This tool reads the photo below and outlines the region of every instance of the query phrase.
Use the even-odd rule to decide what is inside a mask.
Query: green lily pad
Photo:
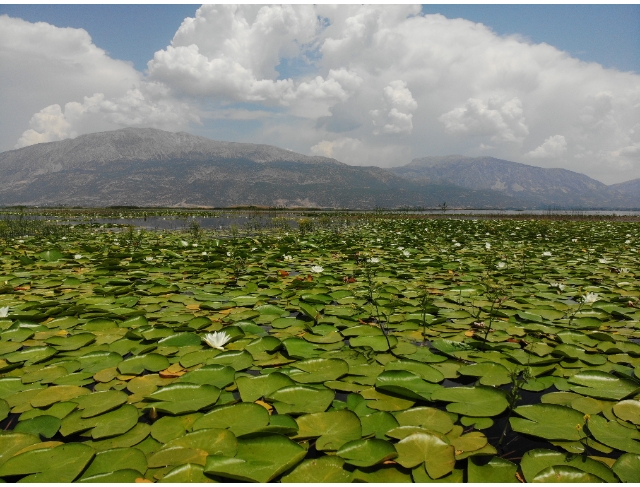
[[[375,410],[388,411],[401,411],[409,408],[415,404],[415,401],[386,394],[371,388],[362,391],[361,394],[367,401],[366,403],[367,407]]]
[[[390,413],[385,411],[377,411],[373,413],[366,415],[360,417],[360,421],[362,430],[362,436],[367,437],[373,435],[379,439],[385,439],[387,432],[399,426],[399,424],[395,417]]]
[[[136,469],[124,469],[98,474],[88,477],[82,477],[75,482],[82,483],[133,483],[137,480],[143,478],[141,474]]]
[[[408,371],[418,375],[424,380],[433,383],[438,383],[445,379],[442,373],[436,369],[424,363],[412,360],[407,360],[401,359],[391,361],[385,364],[384,370],[386,371],[397,370]]]
[[[480,384],[487,386],[498,386],[511,383],[511,378],[509,370],[500,364],[489,362],[486,362],[462,367],[458,369],[458,373],[479,378]]]
[[[438,409],[429,407],[415,407],[404,411],[394,413],[394,415],[400,426],[418,426],[428,430],[444,434],[448,433],[453,429],[454,425],[450,415]]]
[[[567,380],[572,384],[571,390],[580,394],[601,399],[614,400],[621,400],[633,394],[640,392],[640,386],[636,383],[627,379],[621,379],[611,374],[601,371],[593,370],[579,372]]]
[[[528,434],[551,440],[567,440],[578,441],[586,435],[582,430],[585,422],[583,414],[571,408],[554,404],[534,404],[522,406],[515,408],[514,412],[526,419],[514,417],[510,418],[510,424],[514,431]]]
[[[382,373],[377,377],[375,384],[376,389],[380,391],[393,394],[413,400],[429,400],[433,392],[442,388],[442,386],[425,381],[418,375],[412,372],[400,370],[390,370]]]
[[[269,414],[265,408],[253,403],[241,402],[241,403],[218,407],[196,420],[193,424],[193,430],[216,428],[224,428],[228,429],[236,436],[241,436],[258,431],[269,424]]]
[[[215,386],[219,388],[223,388],[233,383],[235,375],[235,370],[231,367],[223,365],[206,365],[195,370],[188,372],[174,381],[177,382],[186,382],[194,384],[206,384]]]
[[[305,374],[296,374],[289,376],[298,383],[319,383],[327,381],[335,380],[349,372],[349,366],[344,360],[337,359],[312,358],[294,363],[296,368],[307,373]]]
[[[265,399],[272,403],[278,414],[298,414],[324,412],[329,407],[335,396],[335,393],[331,389],[301,385],[286,386],[270,394]]]
[[[64,436],[68,436],[80,432],[91,430],[91,437],[96,440],[103,438],[124,434],[133,428],[137,423],[139,414],[137,408],[131,405],[125,404],[119,408],[110,412],[88,418],[82,418],[83,411],[77,411],[64,418],[59,432]]]
[[[224,429],[201,429],[172,440],[163,445],[161,449],[167,449],[177,447],[196,449],[205,451],[210,455],[235,456],[237,450],[237,441],[235,436],[230,430]]]
[[[82,411],[81,416],[83,418],[87,418],[98,415],[113,409],[123,404],[127,401],[127,394],[120,391],[111,390],[109,391],[97,392],[72,399],[71,401],[78,404],[78,409]]]
[[[517,465],[503,458],[493,456],[489,457],[476,457],[469,458],[468,465],[468,481],[475,483],[519,483],[516,477]]]
[[[602,463],[587,457],[577,455],[562,453],[550,450],[542,449],[533,449],[524,454],[520,464],[521,469],[527,482],[533,482],[536,477],[547,468],[552,467],[571,467],[593,475],[602,479],[607,482],[617,482],[618,480],[610,469]],[[546,473],[543,477],[547,477]]]
[[[183,383],[176,382],[168,385],[147,396],[147,399],[151,401],[147,407],[171,414],[182,414],[194,412],[204,409],[215,404],[220,395],[220,388],[211,385]]]
[[[27,476],[22,478],[22,482],[73,482],[95,455],[94,449],[81,443],[70,443],[51,448],[32,450],[19,454],[7,460],[0,468],[0,477],[13,476]]]
[[[28,433],[35,435],[40,435],[45,438],[52,438],[57,432],[61,425],[61,420],[57,417],[46,415],[42,415],[19,422],[13,430],[17,432]]]
[[[33,407],[45,407],[57,402],[67,401],[81,396],[91,394],[90,390],[82,387],[71,385],[60,385],[58,386],[52,386],[38,392],[30,401]]]
[[[274,392],[286,386],[290,386],[295,385],[295,382],[287,376],[279,372],[275,372],[270,374],[252,377],[241,376],[237,377],[236,381],[241,397],[244,402],[253,402]]]
[[[640,454],[640,432],[636,429],[632,429],[624,427],[616,421],[608,421],[604,418],[600,416],[593,416],[588,423],[589,430],[595,439],[599,442],[612,448],[618,449],[624,452],[631,453]]]
[[[281,483],[347,483],[352,481],[352,473],[344,469],[345,460],[337,456],[323,456],[316,459],[307,459],[295,467],[296,468],[281,478]]]
[[[344,459],[346,463],[360,467],[369,467],[397,457],[398,453],[392,444],[386,441],[379,439],[357,439],[359,440],[350,441],[343,445],[335,454]]]
[[[210,483],[215,482],[204,474],[204,468],[202,465],[187,463],[188,464],[179,465],[170,470],[163,478],[158,481],[161,483]]]
[[[147,471],[147,462],[146,457],[143,452],[135,448],[115,448],[97,453],[89,466],[78,481],[87,481],[90,477],[122,470],[133,470],[137,472],[137,477],[141,477]]]
[[[308,414],[300,416],[296,419],[298,426],[298,432],[294,439],[300,439],[317,438],[316,443],[316,449],[320,451],[334,451],[339,449],[347,442],[358,439],[362,436],[362,428],[359,418],[352,412],[348,410],[340,410],[327,412]]]
[[[636,400],[625,400],[618,403],[613,407],[613,411],[617,417],[625,421],[628,421],[636,425],[640,425],[640,401]]]
[[[4,399],[0,399],[0,421],[1,421],[7,418],[8,414],[9,414],[10,408],[8,404]]]
[[[504,393],[499,390],[484,386],[478,386],[474,387],[460,387],[441,389],[432,393],[431,400],[440,400],[450,402],[446,407],[448,411],[472,417],[489,417],[496,416],[504,411],[507,407],[508,403]]]
[[[546,468],[541,471],[533,478],[532,482],[553,483],[593,483],[606,482],[602,479],[595,475],[571,466],[555,465]]]
[[[136,356],[122,361],[117,365],[118,369],[122,374],[135,375],[142,374],[145,369],[151,372],[157,372],[168,368],[170,364],[166,357],[156,353],[148,353],[150,354]]]
[[[637,482],[638,478],[638,473],[640,470],[640,455],[638,454],[624,453],[617,459],[612,468],[615,474],[619,477],[621,481],[626,483]]]
[[[406,437],[395,445],[396,451],[398,452],[397,463],[407,468],[412,468],[424,463],[426,471],[431,478],[437,479],[452,472],[455,462],[454,447],[449,444],[444,437],[429,433],[415,433]]]
[[[256,437],[238,440],[238,451],[234,457],[216,456],[211,456],[207,458],[204,471],[209,474],[242,481],[267,482],[294,466],[304,459],[307,450],[283,436],[266,434]]]
[[[152,454],[148,459],[148,464],[149,468],[156,468],[179,465],[190,463],[204,466],[208,455],[206,451],[200,449],[177,446],[169,448],[164,448]]]

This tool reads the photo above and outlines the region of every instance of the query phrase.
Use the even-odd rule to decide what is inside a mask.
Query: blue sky
[[[310,5],[257,5],[209,4],[202,6],[180,5],[0,5],[0,151],[129,126],[188,132],[219,140],[270,144],[306,154],[332,157],[348,164],[388,167],[406,164],[414,158],[452,154],[495,157],[543,167],[561,167],[583,173],[610,184],[640,177],[640,5]]]
[[[640,5],[443,5],[431,4],[423,6],[422,11],[429,14],[439,13],[449,18],[462,18],[482,23],[501,35],[519,34],[536,43],[546,42],[582,60],[598,62],[605,67],[640,73]],[[61,27],[83,28],[88,31],[96,45],[104,49],[117,59],[132,61],[138,70],[144,70],[155,52],[166,47],[185,17],[194,17],[198,4],[155,5],[73,5],[0,5],[0,15],[5,14],[33,22],[42,21]]]

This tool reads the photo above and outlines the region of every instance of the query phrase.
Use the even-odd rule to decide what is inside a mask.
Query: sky
[[[333,157],[348,164],[389,167],[406,164],[416,157],[452,154],[495,157],[543,167],[561,167],[586,174],[608,184],[640,178],[640,5],[287,5],[180,5],[0,5],[0,151],[128,126],[181,130],[215,139],[272,144],[306,154]]]

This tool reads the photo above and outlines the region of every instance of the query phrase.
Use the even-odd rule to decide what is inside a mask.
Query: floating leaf
[[[15,432],[29,433],[35,435],[40,435],[45,438],[52,438],[57,432],[61,425],[61,420],[56,417],[48,415],[42,415],[34,418],[25,420],[18,423],[14,429]]]
[[[265,375],[250,377],[243,376],[237,377],[236,381],[241,397],[244,402],[253,402],[274,392],[286,386],[295,385],[295,382],[287,376],[279,372],[276,372]]]
[[[377,377],[375,385],[377,390],[393,394],[415,400],[429,400],[433,392],[442,388],[441,386],[424,381],[421,377],[412,372],[400,370],[390,370],[382,373]]]
[[[636,425],[640,425],[640,401],[636,400],[625,400],[618,403],[613,407],[613,411],[617,417],[625,421],[628,421]]]
[[[81,443],[70,443],[51,448],[33,450],[19,454],[7,460],[0,468],[0,477],[13,476],[27,476],[22,478],[22,482],[38,482],[42,483],[55,482],[72,482],[92,459],[95,453],[94,449]]]
[[[533,449],[524,454],[520,464],[521,469],[527,482],[533,482],[536,477],[544,470],[550,467],[558,466],[571,467],[598,477],[607,482],[616,482],[618,481],[612,471],[602,463],[587,457],[571,454],[561,453],[554,451],[543,449]],[[543,477],[551,478],[546,473]]]
[[[432,479],[437,479],[451,472],[455,463],[454,448],[444,439],[436,434],[424,433],[415,433],[408,436],[396,444],[395,447],[398,453],[397,462],[404,467],[412,468],[424,463],[428,474]]]
[[[295,439],[300,439],[317,438],[316,443],[316,449],[320,451],[332,450],[334,451],[339,449],[347,442],[358,439],[362,436],[362,428],[359,418],[352,412],[348,410],[341,410],[303,415],[297,418],[298,431]]]
[[[271,402],[279,414],[298,414],[322,412],[326,410],[334,399],[335,395],[333,391],[329,389],[302,385],[286,386],[270,394],[265,399]]]
[[[189,463],[177,466],[169,471],[163,478],[158,481],[161,483],[208,483],[215,482],[204,474],[204,467],[201,465]]]
[[[165,412],[171,414],[182,414],[195,412],[213,405],[217,401],[220,394],[220,388],[211,385],[182,383],[177,382],[170,384],[147,396],[147,399],[153,401],[146,407],[152,407],[159,411]]]
[[[175,382],[186,382],[194,384],[206,384],[215,386],[219,388],[223,388],[233,383],[235,375],[235,370],[231,367],[223,365],[206,365],[195,370],[188,372],[175,380]]]
[[[343,459],[348,463],[360,467],[369,467],[397,457],[398,453],[392,444],[386,441],[379,439],[357,439],[359,440],[350,441],[342,446],[335,454]]]
[[[509,421],[514,431],[528,434],[551,440],[571,440],[575,441],[579,440],[586,435],[582,430],[585,421],[582,413],[570,408],[554,404],[536,404],[522,406],[515,408],[514,412],[527,419],[512,417]]]
[[[292,471],[281,478],[281,483],[346,483],[351,482],[352,476],[351,472],[344,469],[345,460],[337,456],[323,456],[316,459],[311,459],[305,460],[301,463]]]
[[[589,430],[595,439],[599,442],[612,448],[618,449],[628,453],[640,454],[640,432],[636,429],[632,429],[624,427],[616,421],[608,421],[600,416],[593,416],[588,423]]]
[[[419,426],[431,431],[445,434],[451,431],[454,425],[450,415],[435,408],[429,407],[415,407],[407,410],[395,413],[395,417],[400,426]]]
[[[484,386],[479,386],[475,387],[460,387],[441,389],[432,393],[431,400],[440,400],[450,402],[447,406],[447,410],[453,412],[473,417],[488,417],[495,416],[503,412],[507,408],[508,404],[504,393],[499,390]]]
[[[259,482],[268,482],[280,474],[291,468],[304,459],[306,450],[294,442],[283,436],[269,434],[256,437],[238,440],[238,452],[234,457],[216,456],[209,456],[206,461],[205,469],[206,473],[236,480]]]
[[[588,370],[586,371],[580,371],[569,379],[569,383],[574,384],[570,389],[576,393],[601,399],[616,400],[620,400],[640,391],[640,386],[636,383],[627,379],[621,379],[603,371],[595,370]]]
[[[637,482],[638,478],[638,473],[640,470],[640,455],[638,454],[624,453],[617,459],[612,468],[612,469],[622,482],[630,483],[633,482]]]
[[[116,448],[97,453],[87,469],[79,479],[81,481],[88,481],[90,477],[122,470],[135,470],[140,478],[147,470],[147,461],[143,452],[135,448]]]
[[[269,414],[265,408],[253,403],[239,403],[236,404],[218,407],[207,413],[195,421],[193,425],[193,430],[196,431],[202,429],[222,429],[227,428],[236,436],[240,436],[259,431],[269,423]]]
[[[473,483],[517,483],[518,481],[516,477],[517,465],[503,458],[493,456],[489,457],[476,457],[469,458],[468,469],[468,482]]]

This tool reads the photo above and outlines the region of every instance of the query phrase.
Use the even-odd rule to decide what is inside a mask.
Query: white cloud
[[[419,5],[296,5],[290,6],[204,5],[182,23],[170,44],[149,61],[147,74],[137,73],[130,64],[114,60],[93,44],[86,32],[0,17],[0,61],[3,67],[0,90],[3,112],[17,115],[2,118],[0,141],[6,149],[13,146],[24,131],[23,144],[130,124],[175,129],[202,121],[200,135],[273,144],[306,153],[329,154],[350,164],[393,166],[409,162],[411,158],[434,154],[486,155],[576,170],[610,183],[640,177],[640,75],[621,72],[577,60],[547,44],[534,44],[515,36],[499,36],[482,24],[420,13]]]
[[[529,130],[523,115],[522,104],[517,97],[503,103],[498,97],[492,97],[486,103],[482,100],[473,98],[468,99],[463,107],[456,108],[440,116],[439,120],[443,123],[447,131],[454,134],[477,136],[489,136],[494,143],[500,141],[509,142],[522,142],[528,134]]]
[[[412,114],[417,108],[417,103],[413,97],[405,82],[401,80],[394,80],[388,86],[384,88],[384,102],[385,108],[381,110],[370,110],[374,127],[381,127],[374,130],[374,134],[378,135],[382,132],[388,134],[411,133],[413,128],[412,118]]]
[[[562,156],[567,150],[567,143],[565,137],[562,135],[555,135],[548,138],[538,147],[532,151],[528,152],[524,157],[535,158],[556,158]]]

